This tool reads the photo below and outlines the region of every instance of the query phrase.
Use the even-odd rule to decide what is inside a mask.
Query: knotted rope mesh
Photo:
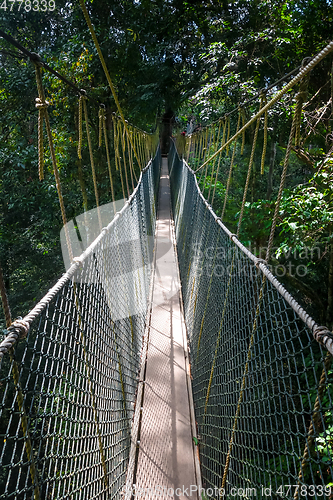
[[[130,447],[130,434],[139,373],[142,341],[145,329],[153,251],[153,240],[156,217],[155,207],[160,165],[160,153],[142,174],[137,189],[119,215],[111,222],[96,246],[75,264],[76,270],[71,278],[71,273],[51,300],[45,300],[38,314],[29,313],[24,319],[30,323],[29,334],[15,345],[14,360],[7,351],[2,358],[0,386],[1,394],[0,423],[0,499],[95,499],[118,498],[125,483]],[[27,441],[32,451],[27,458]],[[27,418],[27,428],[23,429],[23,418]],[[13,374],[13,365],[18,367],[17,375]],[[24,395],[18,406],[18,394]]]
[[[186,324],[189,338],[193,394],[198,431],[203,488],[224,488],[224,498],[328,498],[333,475],[333,384],[330,354],[315,340],[311,331],[272,283],[264,277],[259,267],[230,238],[200,193],[194,174],[179,158],[173,146],[169,159],[172,200]]]

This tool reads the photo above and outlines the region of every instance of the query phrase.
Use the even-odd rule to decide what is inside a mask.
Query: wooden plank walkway
[[[201,484],[198,464],[195,460],[196,449],[192,437],[191,404],[192,396],[189,392],[189,377],[187,373],[187,350],[185,326],[180,303],[180,288],[177,259],[174,249],[174,237],[171,219],[170,190],[167,161],[163,158],[160,186],[158,216],[156,232],[156,260],[152,304],[152,308],[147,357],[137,470],[135,482],[137,491],[142,493],[141,498],[180,499],[190,498],[194,500],[198,498],[195,488]]]

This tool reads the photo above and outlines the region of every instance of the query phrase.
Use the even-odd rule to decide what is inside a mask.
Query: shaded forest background
[[[331,40],[333,31],[333,6],[330,0],[273,1],[263,0],[227,2],[223,1],[100,0],[86,3],[126,118],[136,126],[151,132],[161,124],[164,116],[171,117],[176,130],[192,130],[213,122],[301,64],[305,57],[313,56]],[[36,86],[33,64],[18,51],[0,38],[0,219],[0,256],[13,315],[24,315],[64,271],[59,236],[62,223],[50,159],[46,154],[46,175],[43,181],[38,180]],[[333,294],[332,205],[333,87],[331,55],[311,72],[301,132],[301,145],[293,150],[281,211],[273,263],[276,269],[280,266],[286,271],[280,278],[319,322],[332,326]],[[55,1],[55,10],[45,12],[14,8],[10,12],[10,4],[0,4],[0,28],[14,37],[22,44],[105,106],[109,118],[116,108],[78,2]],[[78,128],[78,97],[69,87],[47,72],[42,72],[46,91],[68,219],[84,212],[78,172],[82,170],[88,195],[88,209],[94,208],[93,186],[89,174],[89,155],[85,146],[82,161],[77,158]],[[266,177],[259,176],[260,160],[256,161],[241,237],[242,241],[258,252],[267,240],[295,101],[295,94],[290,92],[270,113]],[[233,227],[240,208],[242,193],[254,129],[246,133],[246,146],[243,156],[237,150],[230,201],[226,215],[227,226]],[[98,105],[90,98],[88,104],[95,147],[95,157],[101,204],[110,200],[104,153],[98,147]],[[226,158],[219,179],[214,207],[218,214],[223,204],[227,167],[231,159]],[[257,100],[245,108],[248,117],[256,111]],[[301,265],[307,270],[301,278],[292,270]],[[233,129],[238,116],[235,112],[231,118]],[[122,198],[119,181],[115,196]],[[110,131],[113,122],[107,121]],[[261,139],[259,135],[258,160]]]

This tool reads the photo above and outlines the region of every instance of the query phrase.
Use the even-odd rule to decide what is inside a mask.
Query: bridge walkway
[[[172,496],[182,499],[189,498],[196,500],[195,488],[197,484],[198,466],[196,462],[196,447],[192,438],[193,416],[191,422],[191,390],[188,372],[188,357],[185,326],[181,305],[180,285],[170,200],[170,188],[167,164],[167,159],[163,158],[161,173],[155,246],[156,258],[146,369],[136,480],[136,487],[145,492],[144,498],[170,498],[170,493],[175,492]]]

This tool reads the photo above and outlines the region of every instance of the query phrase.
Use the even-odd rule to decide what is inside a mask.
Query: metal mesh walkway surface
[[[146,372],[142,410],[142,418],[136,480],[136,490],[146,498],[167,498],[176,497],[182,499],[190,497],[196,499],[195,489],[197,484],[195,469],[194,444],[192,439],[190,407],[186,357],[187,353],[185,328],[180,302],[180,285],[178,275],[178,265],[174,247],[171,217],[169,176],[167,170],[167,161],[163,158],[160,184],[159,205],[156,233],[156,262],[146,367]]]

